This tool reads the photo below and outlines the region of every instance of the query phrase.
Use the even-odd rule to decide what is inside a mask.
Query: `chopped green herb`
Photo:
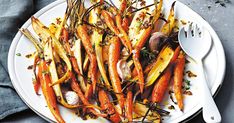
[[[21,53],[17,53],[16,56],[21,56]]]
[[[189,80],[185,79],[184,82],[184,88],[185,90],[189,90],[190,89],[190,85],[191,85]]]
[[[167,107],[169,108],[167,109],[173,110],[176,108],[172,105],[171,105]]]
[[[141,50],[141,55],[144,57],[142,58],[146,58],[150,61],[154,59],[156,57],[154,53],[146,49],[146,47],[143,47]]]

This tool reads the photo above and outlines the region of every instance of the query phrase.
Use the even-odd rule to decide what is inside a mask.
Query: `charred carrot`
[[[151,98],[153,99],[151,99],[153,103],[158,103],[162,102],[164,96],[168,86],[171,76],[172,72],[171,74],[171,67],[169,66],[163,74],[157,81],[154,86],[153,93],[152,91],[152,96]]]
[[[183,52],[180,52],[180,53],[177,60],[176,61],[175,67],[174,70],[174,79],[173,77],[174,83],[173,88],[175,95],[175,97],[177,101],[178,107],[181,109],[179,110],[183,110],[183,103],[182,88],[183,79],[183,75],[185,64],[185,57]]]
[[[108,65],[110,80],[111,78],[111,83],[113,87],[115,93],[117,93],[116,95],[120,106],[121,108],[122,110],[124,106],[124,97],[122,93],[122,89],[121,84],[117,71],[117,63],[119,58],[120,50],[120,44],[119,39],[118,37],[114,37],[110,40],[109,53]]]
[[[53,88],[50,86],[48,85],[51,83],[50,76],[48,72],[48,69],[45,61],[43,60],[41,60],[39,66],[39,70],[38,77],[39,75],[42,91],[47,103],[47,105],[49,108],[51,112],[55,118],[59,123],[65,123],[65,122],[60,114],[59,109],[58,110],[55,94]]]
[[[128,122],[132,122],[133,120],[133,98],[132,91],[128,91],[126,101],[126,116],[128,120]]]
[[[99,101],[101,106],[102,110],[108,114],[108,116],[109,120],[110,120],[115,123],[119,123],[121,121],[120,116],[116,111],[113,104],[111,103],[109,98],[107,94],[104,90],[100,90],[98,94]]]
[[[79,36],[86,51],[88,55],[90,63],[90,69],[89,69],[91,74],[90,77],[91,77],[92,83],[93,92],[95,92],[96,82],[97,82],[96,78],[97,66],[97,62],[95,52],[93,48],[92,47],[92,46],[89,35],[88,36],[87,30],[85,25],[82,24],[78,26],[77,30],[78,36]]]

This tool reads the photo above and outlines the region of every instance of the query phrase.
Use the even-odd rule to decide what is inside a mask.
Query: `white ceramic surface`
[[[19,32],[18,31],[11,45],[8,56],[8,66],[10,77],[12,81],[13,85],[20,96],[25,103],[33,110],[39,115],[49,121],[55,121],[55,120],[47,107],[43,96],[37,96],[34,92],[32,82],[32,71],[27,69],[28,66],[33,64],[33,59],[29,59],[24,56],[35,51],[34,45]],[[209,83],[208,84],[211,91],[213,95],[214,95],[221,85],[224,77],[226,64],[224,51],[220,40],[215,32],[209,24],[197,14],[192,10],[185,5],[177,1],[175,8],[175,15],[179,20],[182,19],[199,23],[206,27],[209,31],[212,37],[213,41],[211,50],[204,63],[205,69],[207,73]],[[193,94],[192,96],[185,96],[185,105],[184,112],[181,112],[175,104],[175,110],[168,110],[171,112],[170,116],[163,118],[163,122],[174,123],[188,120],[201,109],[199,91],[199,86],[201,85],[197,78],[188,78],[191,82],[191,89],[190,89]],[[55,17],[63,17],[65,10],[66,6],[66,2],[63,0],[59,0],[50,4],[36,13],[34,16],[40,19],[44,24],[49,25]],[[63,107],[59,106],[62,115],[64,119],[68,122],[103,122],[107,122],[104,118],[100,118],[97,120],[90,120],[84,121],[77,117],[74,112]],[[186,65],[186,70],[191,70],[199,76],[199,74],[195,63],[193,62]],[[164,0],[164,11],[167,13],[170,8],[172,1],[168,0]],[[27,28],[32,31],[31,23],[30,18],[21,28]],[[168,96],[165,96],[166,103],[173,104],[169,99],[168,101]],[[21,56],[17,56],[16,53],[21,53]]]

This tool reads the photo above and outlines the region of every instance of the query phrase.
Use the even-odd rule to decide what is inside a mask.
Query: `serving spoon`
[[[210,34],[207,29],[203,27],[199,28],[197,24],[193,23],[190,23],[180,29],[178,36],[179,43],[184,52],[194,60],[197,64],[199,68],[200,78],[201,84],[202,82],[201,90],[203,113],[203,119],[208,123],[216,123],[221,122],[221,116],[219,111],[214,101],[209,88],[207,84],[207,81],[203,67],[203,60],[209,52],[212,42]]]

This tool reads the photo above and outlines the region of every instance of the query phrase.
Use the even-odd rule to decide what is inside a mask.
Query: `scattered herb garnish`
[[[150,61],[154,59],[156,58],[154,57],[156,57],[154,53],[150,51],[145,47],[144,46],[141,50],[141,55],[145,58],[146,58]]]
[[[32,57],[32,54],[28,54],[24,57],[28,58]]]
[[[187,90],[183,92],[183,94],[188,95],[192,95],[192,92]]]
[[[193,77],[197,77],[197,75],[190,71],[186,71],[186,73],[187,73],[189,78]]]
[[[173,110],[176,108],[172,105],[171,105],[167,107],[169,108],[167,109]]]
[[[189,90],[190,89],[190,85],[191,85],[189,80],[185,79],[184,82],[184,88],[185,90]]]
[[[21,53],[17,53],[16,56],[21,56]]]

